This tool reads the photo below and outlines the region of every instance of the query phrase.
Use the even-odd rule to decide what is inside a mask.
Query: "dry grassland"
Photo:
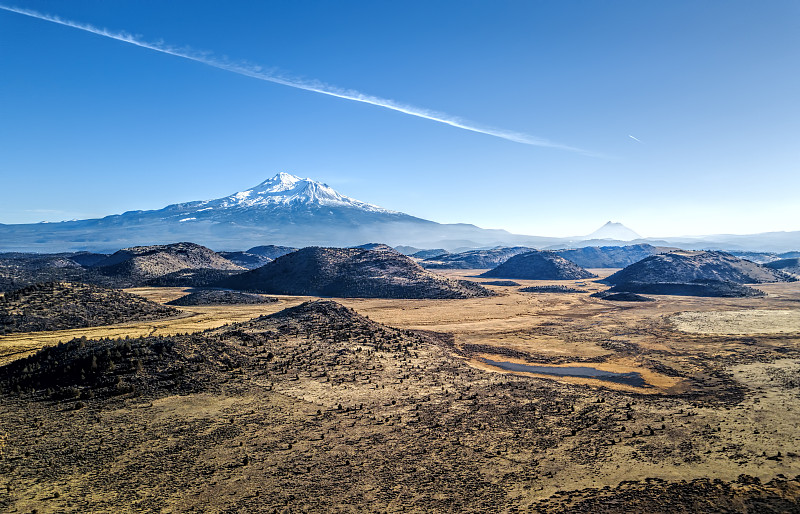
[[[19,413],[12,402],[0,408],[0,438],[29,424],[31,432],[6,443],[6,462],[13,458],[20,474],[9,482],[8,502],[16,511],[79,511],[87,507],[116,505],[118,511],[149,509],[160,503],[164,511],[330,510],[339,511],[469,510],[490,512],[526,509],[567,512],[583,498],[614,492],[619,483],[654,478],[676,482],[704,477],[733,483],[743,473],[765,481],[800,474],[800,283],[759,285],[768,295],[763,298],[724,299],[658,296],[655,303],[616,303],[588,297],[603,286],[587,280],[559,282],[588,293],[520,293],[519,287],[489,286],[499,296],[464,300],[336,300],[377,322],[401,329],[446,334],[404,356],[375,352],[371,378],[360,377],[339,365],[326,381],[316,369],[244,385],[245,376],[237,373],[217,391],[153,399],[124,398],[105,410],[84,409],[53,415],[52,406],[40,402]],[[184,317],[156,322],[0,338],[0,351],[7,362],[44,345],[83,335],[91,338],[192,332],[258,316],[301,303],[307,298],[278,296],[280,303],[266,305],[186,307]],[[638,372],[647,384],[643,387],[585,378],[507,372],[483,362],[483,358],[520,364],[591,367],[611,372]],[[67,450],[51,440],[54,434],[91,441],[74,450],[73,474],[46,472]],[[184,294],[177,287],[130,290],[161,303]],[[104,474],[136,491],[120,491],[98,486]],[[713,501],[721,486],[704,490],[689,506]],[[40,445],[38,465],[27,463],[23,445]],[[97,468],[83,461],[106,455],[110,464]],[[469,278],[480,270],[448,271],[453,278]],[[304,348],[309,341],[299,336],[284,343]],[[520,280],[521,287],[557,282]],[[781,494],[798,495],[794,481]],[[738,490],[757,491],[756,485],[743,485]],[[611,270],[591,270],[606,277]]]

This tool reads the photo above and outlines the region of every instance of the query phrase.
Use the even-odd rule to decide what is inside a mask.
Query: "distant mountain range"
[[[386,209],[345,196],[326,185],[308,178],[303,179],[286,173],[278,174],[254,187],[219,199],[173,204],[158,210],[132,211],[97,219],[32,224],[0,225],[0,251],[55,252],[79,251],[110,252],[126,247],[175,243],[179,241],[191,241],[221,251],[236,251],[259,245],[279,244],[293,247],[320,246],[354,246],[370,242],[380,242],[392,245],[409,245],[420,249],[439,248],[451,251],[502,246],[523,246],[548,249],[561,249],[582,246],[608,246],[643,243],[692,249],[718,249],[780,252],[800,249],[800,232],[778,232],[750,235],[722,235],[664,239],[643,238],[620,223],[609,222],[590,235],[564,238],[517,235],[504,230],[484,229],[468,224],[442,224]]]
[[[182,241],[190,241],[219,250],[238,250],[259,245],[276,244],[298,247],[314,245],[351,246],[377,241],[395,245],[405,243],[423,247],[446,245],[450,248],[465,246],[498,245],[515,236],[503,230],[488,230],[465,224],[441,224],[386,209],[342,195],[325,184],[284,173],[280,173],[254,187],[219,199],[175,204],[156,210],[127,212],[98,219],[32,224],[0,225],[0,251],[28,251],[47,252],[83,250],[109,252],[127,247],[166,244]],[[553,240],[542,238],[541,243],[548,244]]]

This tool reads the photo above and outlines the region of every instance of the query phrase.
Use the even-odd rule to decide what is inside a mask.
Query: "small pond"
[[[601,370],[590,367],[581,367],[577,366],[569,367],[564,367],[535,365],[531,365],[498,361],[483,358],[482,361],[486,363],[508,371],[523,372],[552,375],[572,377],[588,378],[640,387],[645,387],[648,385],[638,372],[618,373]]]

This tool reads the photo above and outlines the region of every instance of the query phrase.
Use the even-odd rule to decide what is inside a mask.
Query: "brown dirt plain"
[[[410,354],[377,353],[367,380],[337,363],[326,376],[299,368],[290,379],[251,378],[240,369],[206,392],[151,397],[130,395],[76,409],[60,403],[7,398],[0,401],[0,509],[9,512],[121,512],[472,511],[619,512],[766,511],[776,498],[789,502],[771,511],[800,511],[800,412],[800,283],[757,285],[768,295],[761,298],[707,298],[652,296],[658,301],[642,303],[606,302],[587,294],[607,287],[591,281],[518,281],[521,286],[563,284],[587,293],[521,293],[518,286],[487,286],[499,296],[466,300],[408,300],[334,299],[373,321],[425,336]],[[184,315],[171,320],[0,337],[0,365],[29,354],[41,347],[85,335],[90,338],[177,334],[215,328],[297,305],[312,298],[280,296],[278,304],[183,307]],[[506,372],[483,362],[484,358],[530,365],[587,366],[611,372],[638,372],[647,384],[643,387],[592,379]],[[182,288],[138,288],[129,291],[163,303],[185,294]],[[474,279],[482,270],[436,270],[455,278]],[[287,334],[285,344],[301,347],[305,340]],[[616,270],[590,270],[603,277]]]

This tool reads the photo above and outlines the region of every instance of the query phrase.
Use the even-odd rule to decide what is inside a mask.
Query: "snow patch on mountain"
[[[238,192],[220,199],[199,202],[197,212],[213,209],[232,209],[261,207],[310,205],[330,207],[348,207],[370,212],[396,214],[396,211],[389,210],[342,195],[326,184],[321,183],[308,178],[302,178],[282,172],[252,188]]]

